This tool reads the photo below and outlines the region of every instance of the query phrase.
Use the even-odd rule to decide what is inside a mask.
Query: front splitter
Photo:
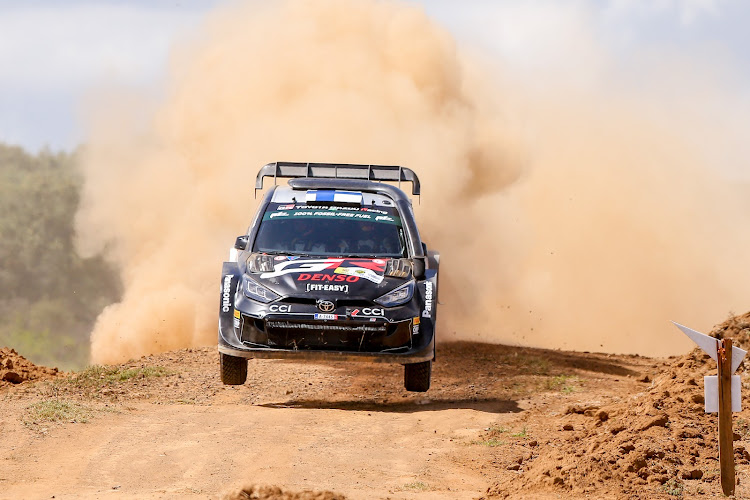
[[[410,364],[432,360],[434,356],[434,337],[426,346],[400,353],[380,352],[325,351],[317,350],[296,350],[265,348],[246,348],[240,349],[225,345],[218,345],[219,352],[231,356],[247,358],[318,360],[323,361],[349,361],[398,364]]]

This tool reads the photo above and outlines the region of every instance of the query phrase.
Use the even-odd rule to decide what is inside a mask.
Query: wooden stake
[[[732,339],[723,339],[718,346],[718,397],[719,409],[718,413],[719,427],[719,446],[720,476],[723,493],[727,496],[733,495],[735,488],[735,469],[733,444],[731,387]]]

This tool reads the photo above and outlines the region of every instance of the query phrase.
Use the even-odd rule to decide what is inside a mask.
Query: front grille
[[[266,321],[266,327],[267,331],[277,333],[287,330],[313,330],[337,332],[349,334],[363,334],[372,333],[387,334],[387,323],[375,323],[369,324],[348,322],[344,323],[313,323],[282,321]]]
[[[373,322],[351,321],[324,321],[268,319],[268,320],[243,321],[242,338],[245,342],[277,348],[298,350],[303,349],[375,352],[402,347],[407,347],[411,344],[410,321],[391,323],[383,321]]]

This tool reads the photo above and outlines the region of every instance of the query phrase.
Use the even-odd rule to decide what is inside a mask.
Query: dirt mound
[[[19,354],[13,349],[6,347],[0,348],[0,388],[18,384],[28,381],[47,379],[57,376],[59,372],[57,368],[50,368],[36,365]]]
[[[574,404],[557,417],[557,434],[544,442],[532,444],[516,463],[509,465],[508,469],[518,471],[517,475],[498,483],[488,490],[488,498],[507,497],[507,492],[522,487],[528,490],[560,489],[574,493],[609,492],[629,498],[651,498],[656,494],[665,495],[690,496],[720,489],[718,463],[717,416],[704,413],[703,376],[716,374],[716,363],[698,347],[684,356],[671,358],[653,373],[643,376],[641,380],[650,384],[647,390],[615,404]],[[727,320],[713,329],[711,336],[718,338],[732,338],[734,345],[748,350],[750,342],[750,313]],[[750,435],[747,423],[750,413],[747,409],[735,416],[735,441]],[[735,442],[735,456],[737,466],[750,464],[750,454],[744,444]],[[746,370],[744,362],[736,373],[741,374]]]
[[[747,350],[750,346],[750,312],[741,315],[731,317],[713,329],[710,335],[718,339],[729,338],[733,339],[733,344]]]
[[[275,486],[248,486],[237,492],[226,495],[223,500],[287,500],[346,500],[345,496],[328,491],[318,492],[313,491],[291,492]]]

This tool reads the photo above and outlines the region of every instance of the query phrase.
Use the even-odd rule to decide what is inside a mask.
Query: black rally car
[[[256,191],[263,188],[264,177],[274,177],[274,185],[266,194],[246,234],[238,237],[222,270],[218,341],[222,383],[236,385],[246,382],[248,358],[333,359],[404,364],[404,387],[410,391],[428,391],[434,357],[439,256],[421,241],[409,197],[392,183],[411,182],[413,195],[420,195],[420,180],[411,169],[393,166],[277,162],[263,166],[256,177]],[[277,178],[290,178],[288,185],[276,185]]]

